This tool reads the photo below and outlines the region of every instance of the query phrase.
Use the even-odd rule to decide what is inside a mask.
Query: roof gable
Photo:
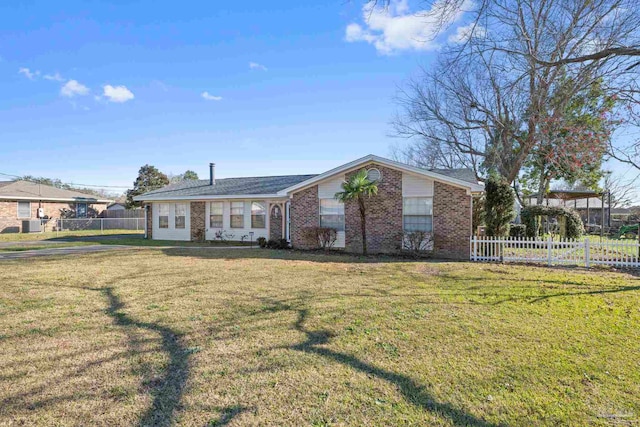
[[[471,192],[480,192],[484,190],[484,187],[476,181],[475,174],[470,169],[440,169],[430,170],[419,168],[413,166],[377,156],[372,154],[345,164],[313,177],[283,190],[279,194],[289,194],[295,192],[324,180],[329,179],[335,175],[342,174],[371,163],[376,163],[391,168],[430,178],[437,181],[444,182],[459,187],[464,188]]]

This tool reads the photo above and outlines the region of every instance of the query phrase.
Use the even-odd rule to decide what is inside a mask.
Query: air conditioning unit
[[[39,220],[26,220],[22,221],[22,232],[25,233],[32,233],[41,232],[41,221]]]

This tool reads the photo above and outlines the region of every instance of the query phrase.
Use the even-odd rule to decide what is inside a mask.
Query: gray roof
[[[251,177],[216,179],[214,186],[209,185],[209,180],[194,180],[184,181],[166,186],[160,189],[148,192],[141,196],[136,197],[137,200],[146,200],[161,199],[165,197],[188,197],[211,196],[244,195],[272,195],[284,189],[316,176],[317,175],[290,175],[286,176]]]
[[[453,168],[451,169],[430,169],[430,171],[442,175],[464,181],[476,184],[479,183],[475,173],[472,169],[468,168]]]
[[[62,189],[42,184],[20,180],[16,181],[4,182],[0,183],[0,199],[10,199],[14,198],[24,200],[77,201],[101,202],[106,203],[111,200],[99,200],[96,196],[73,190]]]

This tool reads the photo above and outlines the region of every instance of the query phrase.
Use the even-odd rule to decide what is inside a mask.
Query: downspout
[[[148,239],[148,215],[149,205],[147,204],[144,209],[144,239]]]

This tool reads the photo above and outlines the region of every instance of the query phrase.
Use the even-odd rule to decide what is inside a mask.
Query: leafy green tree
[[[356,201],[359,207],[362,241],[362,252],[365,256],[367,253],[366,222],[366,209],[365,198],[378,194],[378,187],[376,182],[373,182],[368,179],[366,170],[362,169],[354,175],[348,180],[342,183],[342,191],[335,194],[336,199],[344,203],[351,201]]]
[[[184,172],[184,173],[176,175],[169,175],[170,182],[173,183],[171,184],[176,183],[184,181],[194,180],[198,180],[199,178],[196,172],[191,170],[188,170]]]
[[[514,207],[515,199],[515,194],[508,181],[503,178],[492,173],[485,185],[485,219],[488,235],[498,237],[508,236],[509,232],[509,223],[515,218],[516,214]]]
[[[596,189],[603,175],[602,166],[612,131],[617,122],[610,116],[615,103],[615,98],[607,94],[600,80],[596,80],[585,90],[577,94],[571,95],[571,88],[576,86],[566,77],[555,93],[550,103],[550,108],[540,120],[538,134],[539,144],[530,152],[521,181],[526,191],[538,194],[538,204],[542,203],[545,194],[553,180],[562,180],[571,186],[578,183],[587,188]]]
[[[126,191],[126,207],[129,208],[137,207],[142,204],[133,200],[134,197],[156,189],[162,188],[164,186],[169,184],[169,178],[155,167],[147,164],[141,167],[134,183],[134,188]]]

